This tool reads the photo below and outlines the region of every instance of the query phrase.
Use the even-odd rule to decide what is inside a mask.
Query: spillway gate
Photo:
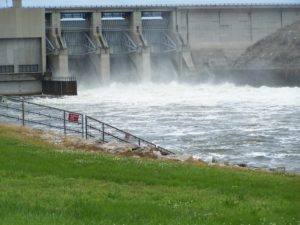
[[[87,79],[82,77],[82,73],[93,74],[102,84],[113,80],[117,81],[128,80],[144,80],[148,81],[153,78],[151,74],[156,74],[157,64],[162,60],[153,59],[158,56],[172,62],[167,65],[175,68],[170,74],[177,70],[180,74],[182,57],[181,55],[183,43],[175,36],[180,34],[174,30],[172,20],[173,12],[169,11],[163,12],[144,12],[140,11],[136,12],[129,11],[79,12],[66,12],[63,11],[59,12],[46,13],[46,36],[47,64],[48,70],[52,72],[52,80],[54,81],[66,76],[73,76],[80,80]],[[89,68],[81,71],[79,67],[84,68]]]

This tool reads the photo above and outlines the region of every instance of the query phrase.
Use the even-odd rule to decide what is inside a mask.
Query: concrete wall
[[[144,11],[164,11],[169,12],[169,32],[176,32],[177,28],[183,43],[191,48],[193,55],[193,59],[199,64],[206,64],[212,66],[223,66],[234,60],[244,52],[246,48],[282,27],[292,23],[300,19],[300,6],[266,6],[214,6],[208,7],[204,6],[192,7],[173,7],[151,8],[117,8],[83,9],[59,9],[55,12],[96,12],[100,11],[107,12],[131,12],[131,30],[135,33],[138,26],[141,30],[141,13]],[[51,12],[53,9],[47,9],[47,12]]]
[[[16,38],[12,39],[0,39],[0,65],[14,65],[14,73],[18,73],[22,71],[19,71],[19,65],[38,65],[38,72],[42,73],[42,66],[41,43],[41,39],[39,38],[14,39]]]
[[[0,81],[0,94],[3,95],[26,95],[41,94],[42,86],[42,82],[40,81],[14,81],[6,82]]]
[[[31,58],[39,57],[41,60],[41,64],[42,72],[46,72],[46,55],[45,32],[45,10],[41,9],[30,9],[14,8],[9,9],[4,9],[0,10],[0,40],[2,47],[7,43],[11,46],[14,44],[17,46],[24,46],[24,42],[30,45],[34,43],[39,44],[32,51],[28,51],[27,57],[24,57],[25,64],[26,64],[31,64]],[[15,48],[10,49],[8,46],[7,55],[14,55]],[[33,56],[33,55],[39,48],[40,52],[38,56]],[[7,42],[7,39],[14,39],[13,41]],[[33,41],[33,37],[35,40],[39,40],[39,43],[37,41]],[[29,59],[28,63],[25,61]],[[2,61],[6,61],[3,58]]]
[[[222,66],[235,59],[251,45],[282,27],[292,23],[300,19],[300,8],[281,8],[272,7],[268,8],[211,8],[205,9],[201,8],[195,9],[182,9],[177,12],[177,18],[179,31],[185,43],[187,43],[191,48],[194,56],[194,60],[199,62],[197,64],[206,64],[210,66]]]
[[[45,32],[45,9],[21,9],[19,4],[15,6],[19,8],[4,9],[0,10],[0,65],[14,65],[14,73],[19,73],[19,65],[38,65],[38,72],[40,77],[46,70],[46,55]],[[1,76],[0,83],[0,94],[10,95],[17,94],[23,95],[26,94],[40,94],[42,91],[42,80],[36,80],[30,81],[25,79],[21,80],[21,76],[27,73],[23,72],[18,79],[11,78],[11,81],[3,81]],[[15,75],[9,74],[13,76]]]

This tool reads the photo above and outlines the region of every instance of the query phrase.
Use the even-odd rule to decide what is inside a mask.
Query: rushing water
[[[59,98],[35,99],[36,102],[53,105],[71,110],[85,113],[142,137],[171,150],[180,153],[188,153],[208,161],[214,158],[218,161],[226,161],[234,163],[245,163],[252,166],[265,167],[285,167],[289,170],[300,172],[300,88],[275,88],[263,87],[257,88],[245,86],[237,87],[231,84],[215,85],[197,85],[179,84],[174,82],[170,84],[112,84],[111,86],[88,90],[81,90],[77,96]]]

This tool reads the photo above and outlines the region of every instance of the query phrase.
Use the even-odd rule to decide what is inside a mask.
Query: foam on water
[[[248,86],[237,87],[232,84],[214,85],[194,85],[182,84],[175,82],[167,84],[146,83],[140,84],[126,84],[114,83],[109,86],[92,89],[81,88],[78,96],[67,98],[77,103],[85,103],[87,99],[90,103],[109,102],[132,103],[132,104],[139,103],[150,105],[160,105],[174,103],[184,103],[181,101],[189,101],[186,103],[206,104],[210,105],[221,104],[225,102],[230,103],[240,102],[241,101],[251,103],[265,103],[268,105],[300,105],[300,88],[275,88],[265,87],[255,88]]]
[[[246,163],[257,166],[265,167],[285,166],[288,170],[300,171],[300,88],[276,88],[264,87],[256,88],[248,86],[238,87],[232,84],[214,85],[205,84],[199,85],[190,85],[174,82],[167,84],[157,84],[153,83],[141,84],[120,84],[114,83],[107,87],[100,87],[96,89],[79,89],[79,96],[52,98],[34,99],[38,102],[85,113],[133,133],[179,153],[189,153],[209,161],[213,157],[218,160],[229,161],[236,163]]]

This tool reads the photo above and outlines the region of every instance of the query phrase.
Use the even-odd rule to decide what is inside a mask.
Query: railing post
[[[84,116],[82,113],[81,115],[82,129],[82,138],[84,138]]]
[[[103,122],[102,125],[102,141],[105,142],[105,127]]]
[[[141,146],[141,139],[139,137],[138,141],[138,145]]]
[[[22,99],[22,125],[25,126],[25,106],[24,99]]]
[[[63,114],[63,119],[64,131],[64,135],[66,135],[66,112],[64,109]]]
[[[85,138],[88,139],[88,118],[89,117],[85,116]]]

